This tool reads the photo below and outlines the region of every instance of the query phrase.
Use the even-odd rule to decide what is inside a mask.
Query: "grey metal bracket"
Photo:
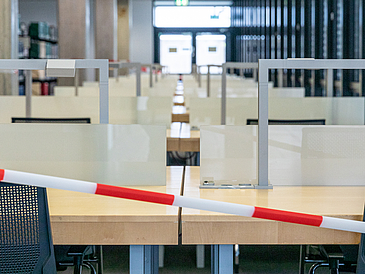
[[[221,107],[221,125],[225,125],[226,123],[226,97],[227,91],[226,93],[227,87],[227,70],[228,68],[245,69],[253,69],[257,70],[258,68],[258,63],[232,62],[227,62],[222,65],[222,86]]]
[[[136,97],[141,96],[141,63],[135,62],[110,62],[109,64],[109,68],[114,69],[129,68],[135,68],[136,70]],[[116,75],[116,80],[118,83],[118,72]]]
[[[82,68],[94,68],[99,69],[99,76],[100,98],[99,104],[100,116],[100,123],[107,124],[109,123],[109,96],[108,92],[109,88],[108,86],[109,84],[108,80],[109,76],[108,65],[108,59],[75,59],[75,69]],[[24,70],[28,71],[35,70],[45,70],[47,65],[48,59],[27,60],[5,59],[0,59],[0,69],[7,70]],[[27,72],[26,75],[26,111],[27,117],[31,117],[31,97],[32,93],[31,88],[32,78],[30,72]],[[65,61],[69,61],[66,58]]]
[[[358,59],[320,59],[316,60],[312,58],[294,58],[290,59],[260,59],[258,63],[259,65],[259,83],[258,106],[258,172],[257,176],[258,180],[258,188],[270,188],[268,177],[268,75],[269,69],[308,69],[312,70],[323,69],[365,69],[365,64],[364,60]],[[331,87],[334,83],[327,83],[327,87]],[[329,79],[333,78],[329,75]]]

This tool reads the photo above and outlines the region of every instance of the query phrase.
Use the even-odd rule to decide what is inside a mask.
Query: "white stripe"
[[[65,190],[95,194],[96,189],[98,185],[95,183],[82,181],[78,180],[68,179],[57,177],[36,174],[16,171],[9,170],[5,170],[4,178],[3,181],[5,182],[21,184],[26,185],[31,185],[40,187],[53,188]]]
[[[209,200],[179,196],[176,195],[173,204],[174,206],[190,208],[209,211],[224,213],[228,214],[232,214],[241,216],[252,217],[255,210],[254,206],[243,205]]]
[[[324,216],[321,224],[320,227],[325,228],[340,230],[348,231],[352,232],[365,233],[365,222],[356,221],[352,220],[338,218],[328,217]]]

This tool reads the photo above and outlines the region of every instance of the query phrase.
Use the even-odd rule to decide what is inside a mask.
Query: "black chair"
[[[91,273],[97,273],[92,263],[96,263],[98,266],[98,273],[100,274],[103,272],[102,251],[102,246],[79,245],[69,246],[55,245],[54,250],[56,261],[56,266],[58,271],[64,271],[70,266],[74,267],[74,273],[78,274],[82,272],[82,267],[84,266],[90,269]],[[59,123],[63,124],[67,123],[78,124],[91,124],[91,118],[44,118],[12,117],[12,123]]]
[[[359,245],[323,245],[317,246],[319,251],[318,256],[316,259],[311,258],[311,254],[307,254],[303,259],[303,263],[312,263],[308,273],[310,274],[314,274],[317,269],[321,267],[328,267],[331,274],[338,274],[341,272],[363,274],[361,273],[365,273],[365,234],[361,234],[361,240]],[[363,221],[365,221],[365,209],[364,207]]]
[[[269,119],[268,122],[269,125],[325,125],[325,119],[318,119],[292,120],[281,120]],[[258,125],[258,119],[247,119],[246,125]]]
[[[0,241],[0,273],[41,273],[45,274],[56,273],[56,268],[48,208],[46,189],[44,188],[0,182],[0,230],[1,234]]]

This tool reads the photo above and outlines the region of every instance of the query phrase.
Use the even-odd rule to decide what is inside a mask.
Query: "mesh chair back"
[[[268,122],[269,125],[325,125],[325,119],[318,119],[300,120],[277,120],[269,119]],[[247,125],[258,125],[258,119],[247,119]]]
[[[12,123],[86,123],[90,124],[91,123],[91,119],[89,118],[35,118],[17,117],[12,117]]]
[[[22,185],[11,184],[0,182],[0,230],[1,234],[0,239],[0,273],[56,273],[55,260],[53,248],[47,197],[45,188]]]

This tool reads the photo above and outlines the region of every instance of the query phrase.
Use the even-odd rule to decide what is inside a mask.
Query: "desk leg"
[[[196,248],[196,260],[197,268],[204,268],[205,266],[205,245],[197,245]]]
[[[158,255],[159,251],[159,246],[143,245],[130,245],[130,274],[158,274],[159,259]]]
[[[300,250],[299,267],[299,274],[304,274],[305,266],[306,249],[308,247],[305,245],[300,245]]]
[[[212,245],[211,250],[211,273],[214,274],[233,273],[233,245]]]
[[[160,245],[159,248],[159,267],[162,268],[164,267],[164,249],[165,251],[164,245]]]

